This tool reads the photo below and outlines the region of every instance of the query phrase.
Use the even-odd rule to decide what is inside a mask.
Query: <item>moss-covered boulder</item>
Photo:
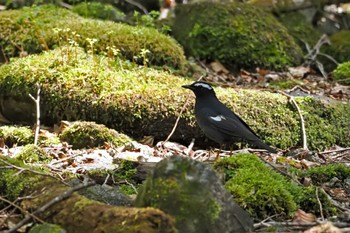
[[[273,215],[277,214],[279,219],[287,219],[291,217],[298,208],[304,207],[303,210],[312,212],[315,214],[319,214],[314,207],[316,203],[314,201],[316,198],[315,189],[311,187],[304,189],[293,182],[288,180],[280,174],[273,171],[263,163],[253,154],[239,154],[239,155],[217,161],[213,166],[216,170],[225,175],[225,186],[231,193],[238,204],[243,207],[256,219],[261,220]],[[323,193],[319,196],[323,206],[325,207],[324,212],[329,215],[334,214],[334,208]]]
[[[132,140],[126,135],[120,134],[116,131],[112,129],[107,128],[106,126],[101,124],[97,124],[93,122],[76,122],[64,129],[60,137],[61,140],[67,142],[75,148],[73,149],[90,148],[102,146],[106,143],[108,143],[118,147]]]
[[[125,14],[121,11],[110,4],[104,4],[100,2],[83,2],[76,5],[72,8],[72,11],[84,17],[89,18],[94,18],[106,20],[119,21],[123,21],[125,16]]]
[[[187,54],[202,59],[218,59],[231,69],[238,70],[241,68],[254,68],[258,67],[277,70],[285,68],[286,66],[300,64],[302,56],[301,50],[288,33],[285,27],[280,24],[271,14],[256,7],[247,4],[231,3],[205,3],[188,4],[176,7],[176,16],[173,26],[173,32],[174,36],[184,47]]]
[[[197,161],[191,159],[178,156],[174,156],[169,159],[165,159],[158,163],[151,174],[147,179],[138,196],[135,205],[143,207],[151,206],[162,210],[174,216],[176,220],[176,225],[180,232],[192,233],[203,232],[251,232],[253,222],[249,215],[234,202],[229,194],[222,184],[219,177],[209,166]]]
[[[306,42],[311,49],[318,41],[321,37],[322,33],[312,26],[311,22],[308,22],[306,17],[302,13],[296,12],[293,12],[289,13],[281,14],[278,19],[287,29],[289,34],[293,37],[298,44],[303,50],[306,54],[308,52],[306,48],[306,43],[305,45]]]
[[[343,63],[338,65],[338,66],[333,72],[333,78],[337,81],[342,84],[350,85],[350,62],[345,62]]]
[[[102,53],[107,54],[111,57],[122,56],[132,61],[150,65],[165,66],[178,69],[184,69],[186,61],[182,49],[175,40],[170,37],[160,33],[156,29],[128,25],[114,22],[89,19],[85,19],[67,10],[49,5],[44,5],[30,8],[24,8],[20,10],[10,10],[0,12],[0,42],[7,57],[11,57],[26,53],[35,53],[40,51],[47,50],[65,44],[78,44],[92,53]]]
[[[80,120],[93,121],[127,134],[136,139],[149,135],[155,136],[156,141],[165,139],[171,131],[182,107],[188,97],[192,100],[186,107],[180,119],[177,129],[171,139],[186,144],[196,137],[196,146],[219,146],[213,142],[208,141],[196,124],[193,112],[194,95],[180,87],[193,81],[152,68],[140,67],[127,61],[110,59],[104,56],[86,54],[80,47],[70,46],[16,60],[0,67],[0,98],[15,97],[24,101],[30,101],[28,94],[36,95],[37,84],[41,83],[41,121],[45,124],[51,125],[64,120],[73,121]],[[289,103],[287,97],[276,93],[264,92],[257,90],[245,90],[217,87],[216,91],[219,98],[246,121],[267,144],[283,149],[292,146],[301,145],[300,119],[294,106]],[[348,117],[350,110],[350,102],[341,102],[318,99],[310,96],[296,98],[305,116],[306,131],[310,148],[321,150],[332,145],[349,146],[350,123]],[[35,114],[35,106],[31,109]]]

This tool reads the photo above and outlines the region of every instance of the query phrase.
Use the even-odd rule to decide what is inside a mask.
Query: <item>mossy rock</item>
[[[108,4],[104,4],[100,2],[83,2],[76,5],[72,8],[72,11],[86,18],[94,18],[106,20],[118,21],[124,21],[125,14],[123,12],[116,8],[112,5]]]
[[[145,67],[140,67],[132,63],[122,60],[111,60],[104,56],[91,56],[78,47],[71,46],[59,48],[39,55],[31,55],[25,58],[18,59],[0,67],[0,98],[7,97],[29,98],[28,94],[36,95],[36,84],[41,83],[41,121],[48,126],[63,120],[74,121],[79,120],[94,121],[138,139],[146,135],[155,136],[155,141],[164,140],[171,131],[182,107],[188,97],[192,100],[186,107],[179,121],[178,127],[171,139],[186,144],[190,142],[192,138],[196,138],[196,145],[200,147],[219,146],[213,142],[209,142],[196,124],[193,110],[194,94],[180,87],[193,81],[163,71]],[[288,103],[288,98],[279,94],[254,90],[245,90],[215,87],[218,98],[243,118],[260,137],[268,144],[283,149],[293,146],[301,145],[300,119],[294,106]],[[350,110],[350,102],[322,101],[312,97],[296,97],[305,116],[306,130],[310,149],[320,150],[337,144],[344,147],[350,146],[349,141],[350,129],[348,117]]]
[[[180,232],[193,233],[201,232],[205,233],[216,232],[250,232],[252,228],[253,222],[249,215],[233,201],[221,182],[219,177],[209,166],[197,161],[179,156],[173,156],[159,162],[151,173],[147,178],[136,199],[136,205],[142,207],[153,207],[158,208],[174,216],[177,228]]]
[[[311,22],[308,22],[306,17],[302,13],[296,12],[291,12],[293,13],[289,13],[281,14],[278,19],[287,29],[289,34],[293,37],[298,44],[303,50],[306,55],[310,51],[307,51],[305,42],[306,43],[307,43],[310,48],[313,48],[321,37],[322,33],[312,26]]]
[[[1,126],[0,129],[0,138],[3,138],[6,146],[11,147],[15,144],[19,146],[29,144],[34,142],[34,134],[30,128],[29,127],[5,126]]]
[[[236,202],[242,206],[255,218],[261,220],[273,215],[278,214],[278,218],[283,219],[287,219],[291,217],[297,209],[302,207],[304,211],[311,212],[315,214],[320,214],[315,202],[316,196],[314,187],[304,188],[299,186],[295,183],[286,179],[285,177],[273,171],[264,164],[254,154],[239,154],[236,156],[217,161],[214,165],[215,169],[224,175],[226,188],[231,192]],[[330,216],[335,213],[334,207],[330,202],[325,195],[320,192],[319,195],[321,202],[324,207],[324,214]]]
[[[217,59],[224,63],[227,67],[234,70],[238,70],[242,68],[253,69],[257,67],[276,70],[281,70],[287,66],[300,64],[302,57],[301,50],[292,37],[288,34],[287,29],[283,26],[268,12],[256,7],[247,4],[233,3],[206,3],[199,3],[182,5],[176,7],[176,16],[173,26],[173,35],[184,47],[187,54],[202,59]]]
[[[48,154],[41,148],[40,147],[33,144],[29,144],[25,146],[24,146],[22,150],[16,155],[16,158],[26,163],[46,163],[48,162],[53,158]]]
[[[225,186],[231,193],[238,204],[246,209],[250,215],[254,218],[262,220],[270,216],[278,214],[280,218],[284,218],[291,217],[294,212],[297,208],[297,204],[294,199],[293,195],[300,195],[301,190],[302,189],[295,184],[286,180],[283,176],[271,170],[267,167],[253,154],[240,154],[230,158],[223,159],[215,163],[214,168],[220,172],[226,175],[226,181]]]
[[[320,51],[330,56],[335,59],[338,63],[342,63],[350,61],[350,30],[342,30],[330,36],[330,39],[331,45],[327,46],[323,46]],[[327,58],[321,57],[320,57],[321,62],[323,63],[327,71],[332,71],[338,66]]]
[[[349,85],[350,85],[350,62],[345,62],[343,63],[338,65],[338,66],[333,72],[333,78],[337,81],[342,84]]]
[[[112,129],[107,128],[106,126],[101,124],[97,124],[93,122],[76,122],[64,129],[64,130],[60,136],[60,140],[67,142],[72,145],[74,149],[88,148],[92,148],[102,146],[106,143],[108,143],[118,147],[128,142],[132,140],[124,134],[120,134],[116,131]]]
[[[18,48],[27,53],[35,53],[65,44],[78,44],[93,53],[100,53],[107,54],[111,57],[122,56],[129,60],[143,64],[168,67],[172,69],[185,70],[186,62],[182,47],[172,38],[166,35],[160,33],[155,29],[128,25],[109,21],[105,21],[90,19],[85,19],[67,10],[49,5],[44,5],[30,8],[24,8],[20,10],[10,10],[0,12],[0,42],[4,50],[7,57],[18,56],[20,52]],[[150,51],[146,54],[140,53],[144,51]]]

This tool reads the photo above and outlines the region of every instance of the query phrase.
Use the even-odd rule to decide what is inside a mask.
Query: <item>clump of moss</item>
[[[311,49],[318,41],[321,37],[322,33],[312,26],[311,22],[309,22],[303,14],[298,12],[291,12],[293,13],[288,13],[280,15],[279,19],[282,24],[286,27],[289,33],[295,40],[302,49],[303,49],[304,53],[310,52],[306,50],[306,42]]]
[[[41,163],[45,163],[51,160],[52,158],[41,148],[33,144],[29,144],[25,146],[24,146],[22,150],[17,154],[16,158],[27,163],[36,163],[40,162]]]
[[[90,148],[102,146],[106,143],[109,143],[117,147],[122,145],[131,140],[130,138],[125,135],[121,134],[114,130],[110,129],[105,126],[101,124],[97,124],[93,122],[75,122],[64,130],[60,136],[60,140],[68,142],[71,146],[72,145],[74,149],[86,148]]]
[[[0,38],[2,42],[2,46],[7,57],[19,56],[19,52],[34,53],[53,48],[66,44],[77,44],[93,54],[98,53],[111,54],[111,56],[119,55],[131,61],[142,64],[147,60],[147,65],[162,66],[185,71],[186,61],[182,48],[174,39],[166,35],[160,33],[155,29],[128,25],[120,23],[90,19],[85,19],[67,10],[49,5],[40,6],[0,12]],[[144,50],[149,52],[143,55]],[[18,51],[20,47],[22,51]]]
[[[287,180],[282,176],[266,167],[255,155],[249,154],[239,154],[237,156],[220,160],[214,164],[214,168],[220,172],[225,174],[226,183],[225,186],[231,193],[238,204],[243,207],[255,218],[260,219],[264,219],[269,216],[277,214],[282,218],[289,217],[294,213],[298,206],[294,198],[301,194],[302,189],[295,184]]]
[[[0,138],[4,138],[4,142],[8,147],[12,147],[15,144],[19,146],[29,144],[34,142],[34,135],[32,131],[29,127],[6,126],[5,126],[1,126],[0,129]]]
[[[66,230],[65,230],[61,227],[58,225],[46,223],[42,223],[44,224],[37,224],[30,229],[29,233],[44,233],[48,232],[53,233],[66,233]]]
[[[338,65],[338,67],[333,71],[333,75],[334,79],[338,81],[338,82],[343,84],[350,85],[350,62],[345,62],[343,63]]]
[[[189,55],[197,57],[201,59],[217,59],[224,63],[227,67],[236,70],[243,68],[252,69],[258,67],[277,70],[283,69],[287,66],[299,64],[302,58],[301,50],[292,37],[288,34],[287,29],[283,26],[269,13],[261,9],[248,4],[232,3],[213,3],[204,2],[200,3],[188,4],[176,7],[176,17],[172,28],[174,37],[182,44]]]
[[[28,185],[35,181],[37,181],[40,176],[36,176],[31,173],[34,176],[28,175],[29,171],[24,171],[19,174],[19,170],[15,169],[0,169],[0,193],[6,197],[11,200],[15,200],[22,192]],[[8,157],[3,156],[0,158],[6,162],[0,161],[0,166],[8,166],[8,163],[12,164],[18,167],[27,168],[29,167],[23,164],[23,162],[17,159],[13,159]],[[32,170],[36,170],[35,168],[31,168]]]
[[[350,107],[349,103],[335,102],[330,101],[330,103],[324,102],[311,97],[306,97],[304,98],[295,98],[299,106],[302,109],[305,122],[305,125],[308,142],[310,148],[314,148],[318,150],[323,150],[333,145],[338,145],[349,146],[350,142],[348,139],[350,136],[350,121],[345,116],[350,115]]]
[[[105,4],[98,2],[82,2],[73,6],[72,11],[84,17],[89,18],[94,18],[106,20],[119,21],[123,21],[125,16],[125,14],[121,11],[110,4]]]
[[[300,172],[299,176],[302,177],[310,177],[312,181],[315,185],[321,185],[331,180],[332,178],[337,177],[340,181],[344,181],[346,179],[350,177],[350,168],[345,166],[344,164],[331,164],[323,166],[315,167],[314,167],[302,172]]]

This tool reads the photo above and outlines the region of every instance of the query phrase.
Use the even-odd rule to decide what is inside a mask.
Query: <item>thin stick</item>
[[[299,107],[294,98],[286,93],[281,91],[279,91],[279,93],[286,96],[289,100],[289,101],[293,103],[297,110],[298,114],[300,118],[301,124],[302,135],[303,143],[303,148],[304,150],[308,150],[307,143],[307,139],[306,135],[305,124],[303,116]]]
[[[73,193],[77,191],[93,185],[96,183],[94,181],[90,182],[92,181],[89,182],[80,184],[66,191],[60,195],[55,197],[45,204],[38,209],[31,213],[31,215],[28,215],[21,221],[12,228],[7,231],[6,233],[12,233],[17,231],[15,230],[17,230],[29,221],[32,217],[32,215],[35,215],[41,213],[45,211],[49,208],[55,204],[64,200],[70,197]]]
[[[174,133],[176,129],[181,116],[187,105],[189,101],[188,97],[186,100],[186,101],[183,106],[180,112],[178,117],[177,117],[176,121],[172,130],[165,141],[164,142],[164,143],[168,141]],[[203,77],[202,75],[197,81],[200,81]]]
[[[319,153],[321,154],[325,154],[337,152],[341,152],[345,151],[350,150],[350,147],[346,148],[344,148],[332,150],[321,152]]]
[[[18,209],[23,213],[30,216],[32,218],[40,222],[40,223],[44,223],[45,222],[36,216],[32,214],[26,210],[25,210],[16,204],[6,199],[1,196],[0,195],[0,200],[9,204],[14,207]]]
[[[37,145],[38,141],[39,134],[40,128],[40,94],[41,88],[40,84],[37,85],[38,89],[37,92],[37,96],[36,100],[30,93],[29,95],[34,102],[35,102],[36,106],[36,127],[35,132],[34,145]]]
[[[320,201],[318,194],[318,187],[316,187],[316,192],[315,190],[316,196],[316,198],[319,205],[320,213],[322,221],[324,221],[324,217],[323,212],[322,203]]]
[[[178,117],[177,118],[175,123],[172,129],[172,130],[164,142],[170,141],[168,140],[171,138],[175,131],[178,125],[178,123],[180,119],[182,114],[189,102],[189,99],[187,99],[180,112]]]

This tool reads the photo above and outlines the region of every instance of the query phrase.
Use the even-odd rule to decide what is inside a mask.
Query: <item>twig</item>
[[[37,86],[38,88],[37,92],[37,96],[36,100],[30,93],[29,95],[31,99],[35,102],[36,106],[36,127],[35,132],[34,145],[37,145],[38,141],[39,134],[40,128],[40,95],[41,87],[39,83]]]
[[[68,198],[75,192],[90,186],[94,185],[95,183],[94,181],[90,181],[90,182],[80,184],[66,191],[60,195],[55,197],[45,204],[38,209],[31,213],[31,215],[28,215],[21,221],[12,228],[7,231],[6,233],[12,233],[14,232],[28,222],[32,217],[32,215],[35,215],[41,213],[45,211],[49,208],[55,204],[64,200]]]
[[[325,154],[337,152],[341,152],[345,151],[350,150],[350,147],[346,148],[344,148],[332,150],[321,152],[318,154]]]
[[[179,121],[183,112],[186,108],[189,102],[189,99],[186,99],[186,101],[183,106],[180,112],[178,117],[177,118],[175,123],[172,129],[172,130],[164,142],[170,141],[169,140],[174,133],[177,127]]]
[[[164,143],[168,141],[174,133],[176,129],[181,116],[187,105],[189,101],[189,99],[187,98],[180,112],[178,117],[177,118],[173,128],[171,132],[168,136],[166,140],[165,139]],[[197,81],[200,81],[203,77],[202,75]]]
[[[318,194],[318,188],[317,186],[315,191],[316,195],[316,198],[319,205],[320,211],[320,213],[322,221],[324,221],[324,217],[323,212],[322,203],[320,201]]]
[[[187,156],[189,155],[194,145],[195,139],[194,137],[191,141],[191,142],[187,149],[184,151]]]
[[[134,193],[138,194],[138,191],[134,185],[127,180],[125,178],[125,183],[129,185],[130,187],[131,185],[131,188],[136,192]]]
[[[294,98],[290,95],[284,92],[280,91],[277,91],[281,94],[285,96],[289,99],[289,101],[293,103],[296,108],[298,112],[299,118],[300,116],[301,126],[302,134],[303,144],[303,148],[304,150],[308,150],[307,143],[307,139],[306,135],[305,124],[303,116],[299,107]]]
[[[29,212],[26,210],[25,210],[16,204],[12,202],[11,201],[6,199],[1,196],[0,195],[0,200],[9,204],[14,207],[18,209],[23,213],[30,216],[32,218],[40,222],[40,223],[44,223],[45,222],[33,214]]]
[[[30,168],[25,168],[17,166],[8,162],[7,161],[0,158],[0,162],[2,162],[8,165],[9,166],[2,166],[2,168],[7,168],[9,169],[14,168],[18,170],[19,170],[18,174],[24,172],[24,171],[28,171],[33,173],[36,174],[50,177],[55,179],[61,182],[66,185],[67,185],[67,183],[60,179],[50,174],[48,174],[44,173],[29,169]]]

